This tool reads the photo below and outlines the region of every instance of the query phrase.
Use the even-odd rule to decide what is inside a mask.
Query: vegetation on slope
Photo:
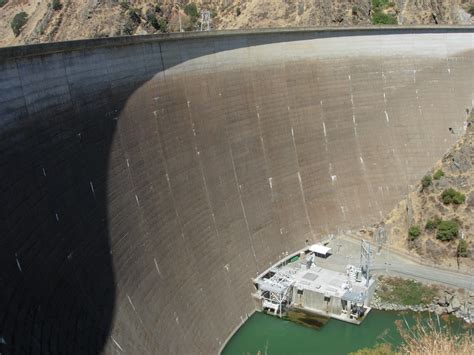
[[[278,27],[351,25],[386,24],[397,24],[398,20],[402,25],[425,24],[468,24],[474,22],[474,18],[470,18],[468,13],[474,13],[474,9],[464,0],[459,4],[459,0],[405,1],[403,5],[393,0],[336,0],[323,2],[287,0],[243,0],[239,1],[219,0],[198,1],[194,0],[159,0],[71,1],[54,0],[42,1],[18,1],[0,0],[2,11],[2,19],[0,27],[0,46],[77,39],[180,31],[179,21],[183,30],[195,30],[200,28],[200,15],[203,10],[210,11],[213,29],[263,28]],[[9,27],[14,16],[21,11],[27,12],[32,23],[44,23],[44,31],[37,31],[37,26],[25,26],[20,36],[15,36]],[[130,7],[139,11],[140,22],[134,22],[130,17]],[[52,16],[49,11],[52,6],[56,10]]]
[[[379,25],[379,24],[394,25],[398,23],[396,16],[396,9],[395,11],[396,6],[393,1],[385,0],[372,0],[372,14],[371,18],[372,20],[372,24]]]
[[[474,336],[468,331],[457,334],[448,326],[441,327],[438,323],[431,319],[427,322],[418,320],[414,326],[410,326],[404,322],[400,321],[397,322],[397,328],[403,342],[397,349],[387,342],[378,344],[371,348],[364,348],[349,354],[352,355],[400,355],[404,354],[419,355],[444,355],[448,354],[465,355],[470,355],[474,353]]]
[[[22,27],[26,24],[28,17],[27,13],[25,12],[20,12],[14,17],[11,23],[11,27],[14,34],[17,36],[20,34]]]
[[[423,257],[423,262],[434,263],[439,266],[454,268],[469,273],[474,267],[474,243],[472,237],[474,226],[473,212],[474,206],[474,113],[466,108],[467,117],[464,126],[464,131],[460,131],[461,127],[450,130],[451,134],[459,134],[460,138],[456,145],[437,162],[433,169],[420,180],[418,187],[408,194],[407,199],[400,202],[384,221],[385,227],[390,234],[390,247]]]
[[[438,288],[435,286],[429,286],[410,279],[404,279],[397,277],[379,277],[380,287],[377,293],[382,302],[406,305],[423,305],[430,304],[438,292]]]

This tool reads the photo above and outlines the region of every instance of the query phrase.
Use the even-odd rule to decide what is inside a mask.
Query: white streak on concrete
[[[126,160],[127,168],[130,168],[129,159],[127,158]]]
[[[162,275],[157,263],[156,258],[154,258],[154,263],[157,271],[160,277],[162,277]]]
[[[326,126],[325,127],[325,122],[323,122],[323,128],[324,136],[327,137]]]
[[[137,195],[135,193],[135,197],[138,207],[140,207],[139,199]]]
[[[190,103],[192,102],[188,100],[187,103],[188,108],[190,108]]]
[[[331,175],[331,180],[333,183],[337,181],[337,176],[335,175]]]
[[[22,272],[21,264],[20,263],[16,252],[15,255],[17,266],[20,272]]]
[[[95,198],[96,194],[95,196],[95,190],[93,184],[92,180],[91,182],[90,180],[90,186],[92,193]]]
[[[272,177],[269,177],[268,179],[270,188],[272,189]]]
[[[42,168],[43,175],[46,177],[46,173],[44,168]]]
[[[127,293],[127,297],[130,304],[134,311],[136,312],[136,309],[129,295]]]
[[[354,105],[353,93],[352,95],[351,93],[351,104]]]
[[[413,70],[413,82],[416,83],[416,70]]]
[[[387,111],[384,111],[387,123],[389,122],[389,117]]]
[[[363,160],[362,156],[360,156],[360,160],[361,164],[364,164],[364,160]]]
[[[351,75],[349,73],[348,78],[348,80],[351,81]]]
[[[233,167],[234,177],[236,183],[239,189],[239,199],[246,226],[247,229],[249,242],[251,247],[254,258],[255,263],[256,267],[258,265],[257,260],[257,258],[254,245],[253,244],[252,238],[248,221],[241,193],[242,187],[242,186],[239,182],[236,170],[233,153],[232,149],[230,149],[232,166]],[[258,275],[258,271],[257,269],[257,273]]]
[[[356,122],[355,115],[352,115],[352,119],[355,126]]]
[[[345,210],[344,206],[340,206],[341,211],[343,215],[344,220],[346,218],[345,211]]]
[[[59,214],[57,213],[55,213],[55,216],[58,223],[60,219],[59,217]]]
[[[112,335],[111,338],[116,346],[118,347],[121,352],[122,352],[124,351],[122,347],[120,345],[114,338]]]
[[[294,139],[294,131],[292,126],[291,128],[291,134]]]

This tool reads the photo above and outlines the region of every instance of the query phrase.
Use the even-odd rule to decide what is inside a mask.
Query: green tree
[[[390,0],[372,0],[372,8],[375,10],[383,9],[384,8],[388,5],[389,1]]]
[[[426,175],[422,178],[421,182],[422,186],[422,191],[428,187],[432,184],[432,179],[430,175]]]
[[[199,16],[199,12],[195,3],[190,3],[186,5],[184,9],[185,14],[188,15],[193,23],[196,22]]]
[[[4,6],[8,3],[9,0],[0,0],[0,8]]]
[[[438,226],[440,224],[441,220],[438,216],[433,217],[435,218],[428,219],[427,223],[426,221],[425,229],[430,230],[435,230]]]
[[[147,19],[148,23],[152,25],[155,29],[160,30],[160,26],[158,21],[155,15],[153,14],[147,14]]]
[[[444,170],[439,169],[434,173],[433,178],[436,180],[438,180],[445,175],[443,171]]]
[[[62,9],[62,2],[61,4],[60,0],[53,0],[51,4],[51,6],[53,9],[53,10],[57,11]]]
[[[442,200],[444,204],[449,204],[451,203],[459,205],[465,202],[465,195],[458,191],[452,188],[447,188],[449,189],[444,190],[441,196]]]
[[[27,13],[25,12],[21,12],[17,14],[16,14],[11,23],[11,27],[14,34],[17,36],[20,34],[22,27],[26,24],[28,17]]]
[[[373,13],[372,18],[372,24],[379,24],[394,25],[398,24],[397,18],[395,16],[388,14],[384,14],[386,13],[379,11],[377,11]]]
[[[421,230],[419,226],[420,225],[412,225],[409,229],[408,234],[409,240],[412,241],[416,240],[421,234]]]
[[[442,241],[450,241],[458,236],[459,230],[459,225],[457,221],[455,220],[448,220],[446,221],[442,221],[438,226],[437,235],[437,239],[441,240]]]
[[[372,0],[372,24],[389,24],[393,25],[398,24],[397,18],[394,15],[385,13],[383,10],[390,6],[394,6],[395,4],[390,2],[387,0]]]
[[[458,244],[457,249],[457,255],[460,257],[467,257],[468,255],[468,244],[466,240],[462,239],[461,239]]]

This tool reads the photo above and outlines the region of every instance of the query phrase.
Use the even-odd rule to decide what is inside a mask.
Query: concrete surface
[[[432,283],[470,290],[474,290],[474,274],[468,274],[440,268],[433,265],[425,265],[418,262],[398,253],[382,248],[378,254],[376,251],[376,246],[372,244],[371,272],[376,275],[385,274],[402,276],[416,279],[423,282]],[[359,265],[360,261],[360,240],[346,236],[337,236],[328,242],[328,246],[332,247],[332,252],[335,253],[326,259],[316,258],[316,264],[326,268],[340,272],[344,270],[347,264]]]
[[[30,354],[63,353],[206,354],[218,352],[234,329],[253,311],[251,278],[287,253],[302,248],[306,240],[317,242],[330,233],[374,222],[390,209],[457,138],[448,131],[449,126],[461,133],[466,110],[473,102],[473,28],[301,30],[111,39],[0,49],[0,174],[2,203],[0,209],[0,353]]]

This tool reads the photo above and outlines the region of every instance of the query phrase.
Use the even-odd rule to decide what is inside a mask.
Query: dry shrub
[[[422,355],[444,355],[448,354],[465,355],[469,355],[474,354],[474,341],[472,333],[467,332],[459,334],[454,334],[449,327],[441,327],[435,323],[431,318],[428,322],[417,321],[415,325],[411,326],[401,321],[397,321],[397,327],[403,339],[404,343],[398,350],[399,354]]]

